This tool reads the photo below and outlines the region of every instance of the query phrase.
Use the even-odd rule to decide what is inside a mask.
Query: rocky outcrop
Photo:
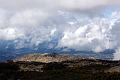
[[[30,61],[39,62],[47,63],[52,62],[60,62],[68,60],[72,60],[83,59],[83,57],[73,55],[65,54],[58,54],[53,52],[51,53],[47,53],[41,54],[37,53],[24,55],[24,56],[13,59],[14,62],[21,61],[25,61],[32,62]]]
[[[115,66],[110,68],[111,69],[106,70],[106,72],[120,72],[120,64],[119,66]]]

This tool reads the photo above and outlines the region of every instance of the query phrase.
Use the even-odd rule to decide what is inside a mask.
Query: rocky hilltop
[[[70,60],[68,61],[72,60],[83,59],[83,57],[78,56],[74,55],[64,54],[58,54],[54,52],[50,53],[38,54],[40,53],[28,54],[23,56],[13,59],[14,62],[21,61],[25,61],[32,62],[30,61],[39,62],[47,63],[54,62],[60,62]]]

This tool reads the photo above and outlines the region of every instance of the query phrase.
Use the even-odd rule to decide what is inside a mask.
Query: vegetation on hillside
[[[112,67],[118,66],[119,68],[120,64],[119,61],[114,61],[100,60],[84,59],[83,59],[81,60],[66,61],[60,62],[43,63],[39,62],[14,62],[10,61],[6,62],[1,62],[0,65],[0,80],[119,80],[120,78],[120,72],[115,70],[113,72],[109,72],[109,69],[114,68]]]

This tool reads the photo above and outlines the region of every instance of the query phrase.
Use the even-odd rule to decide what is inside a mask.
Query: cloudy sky
[[[13,41],[15,44],[14,48],[17,49],[28,47],[37,46],[44,42],[55,42],[58,44],[52,44],[52,43],[48,45],[49,49],[54,47],[55,49],[64,48],[65,46],[65,51],[70,50],[68,49],[73,49],[77,51],[88,51],[101,52],[108,49],[113,49],[117,51],[114,54],[114,59],[120,59],[120,36],[119,38],[120,30],[120,1],[118,0],[8,0],[0,0],[0,40],[3,41]],[[7,49],[10,46],[6,46]]]

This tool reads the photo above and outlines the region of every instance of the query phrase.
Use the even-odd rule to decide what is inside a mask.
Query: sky
[[[118,0],[8,0],[0,0],[0,41],[13,41],[15,45],[14,46],[15,49],[26,48],[35,48],[32,46],[36,46],[35,49],[41,44],[45,42],[55,42],[58,44],[57,45],[53,43],[49,44],[48,47],[50,49],[54,47],[56,49],[65,48],[64,51],[68,51],[72,49],[76,51],[93,51],[97,53],[100,52],[104,51],[108,49],[113,49],[117,52],[114,53],[114,59],[116,60],[120,59],[120,36],[119,38],[120,30],[120,1]],[[9,45],[5,47],[9,49]]]

